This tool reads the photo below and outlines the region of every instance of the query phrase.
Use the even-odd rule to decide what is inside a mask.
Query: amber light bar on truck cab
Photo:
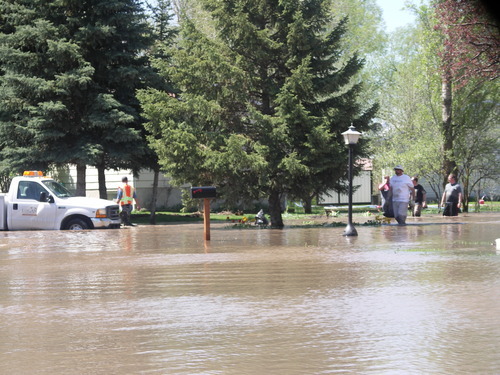
[[[23,174],[24,177],[43,177],[43,172],[41,171],[24,171]]]

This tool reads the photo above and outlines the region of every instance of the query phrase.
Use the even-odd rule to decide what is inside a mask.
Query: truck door
[[[48,197],[49,193],[40,183],[33,181],[19,181],[17,194],[17,198],[10,203],[8,209],[8,226],[10,230],[50,229],[54,229],[55,219],[57,207],[55,203],[41,202],[39,200],[41,192],[45,192]]]

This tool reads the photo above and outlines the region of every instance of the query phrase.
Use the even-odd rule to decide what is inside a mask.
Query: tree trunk
[[[150,205],[150,214],[149,223],[153,225],[157,224],[156,223],[156,208],[158,191],[159,171],[159,167],[155,167],[154,170],[154,177],[153,184],[152,197]]]
[[[106,180],[105,173],[105,169],[104,165],[100,165],[97,167],[98,173],[98,179],[99,193],[99,197],[102,199],[108,199],[107,195]]]
[[[456,163],[454,159],[453,144],[454,134],[452,120],[452,79],[451,74],[446,68],[442,75],[442,131],[444,139],[443,148],[443,170],[444,174],[443,187],[447,184],[447,176],[451,173],[456,173],[457,167]]]
[[[476,195],[475,208],[475,212],[478,213],[480,212],[481,207],[480,203],[481,197],[481,183],[479,182],[477,186]]]
[[[469,194],[470,178],[470,174],[469,174],[467,169],[466,168],[465,172],[462,177],[463,177],[462,192],[463,196],[462,198],[463,212],[470,212],[468,211],[469,205]]]
[[[274,228],[278,228],[280,229],[284,227],[281,210],[281,197],[279,191],[272,190],[270,194],[268,199],[270,215],[271,225]]]
[[[303,200],[303,205],[305,215],[306,214],[312,214],[312,197],[305,197],[307,198]]]
[[[77,178],[75,195],[78,196],[86,196],[86,164],[77,164]]]

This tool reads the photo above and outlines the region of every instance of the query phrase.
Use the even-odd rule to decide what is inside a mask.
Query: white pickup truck
[[[120,228],[119,206],[112,201],[85,197],[75,197],[62,185],[49,177],[44,177],[42,171],[26,171],[23,176],[13,178],[7,194],[0,194],[0,230],[78,230],[98,228]]]

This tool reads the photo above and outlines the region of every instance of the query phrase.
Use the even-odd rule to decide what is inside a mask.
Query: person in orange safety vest
[[[135,188],[128,183],[128,179],[126,176],[122,178],[122,185],[118,189],[116,198],[117,202],[121,207],[120,217],[123,225],[128,226],[135,226],[130,222],[131,214],[133,207],[133,202],[135,198],[136,206],[138,210],[140,209]]]

